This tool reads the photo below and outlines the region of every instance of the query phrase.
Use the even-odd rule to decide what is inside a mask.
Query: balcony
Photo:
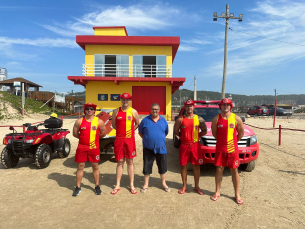
[[[172,76],[172,65],[140,65],[120,64],[83,64],[82,74],[85,76],[108,77],[148,77],[155,78],[153,77],[167,78],[171,78]]]

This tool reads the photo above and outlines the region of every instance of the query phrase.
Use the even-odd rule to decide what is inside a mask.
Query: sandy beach
[[[38,169],[31,159],[21,159],[16,168],[6,169],[0,164],[1,201],[0,216],[0,228],[246,228],[305,228],[305,179],[305,132],[282,130],[282,145],[278,147],[278,130],[265,130],[253,128],[258,137],[260,147],[260,151],[255,170],[251,172],[240,171],[241,186],[240,191],[245,205],[239,206],[234,201],[234,192],[229,169],[225,168],[220,199],[216,202],[209,200],[215,189],[214,179],[215,169],[214,165],[206,164],[201,167],[200,187],[204,190],[205,195],[201,196],[193,191],[194,183],[191,170],[188,175],[188,192],[182,196],[176,192],[182,187],[178,154],[178,149],[174,148],[172,138],[173,122],[169,122],[170,131],[166,141],[168,153],[168,171],[166,175],[167,182],[172,191],[168,194],[162,190],[156,164],[154,166],[148,190],[144,194],[139,192],[143,184],[142,163],[142,143],[140,138],[136,133],[137,156],[134,161],[135,165],[135,185],[138,191],[137,195],[131,195],[129,191],[129,181],[126,169],[122,178],[121,191],[116,195],[109,194],[115,184],[115,174],[116,164],[112,155],[103,155],[99,164],[102,195],[97,197],[94,193],[94,184],[90,163],[86,164],[82,185],[82,193],[76,198],[71,196],[75,186],[75,179],[76,165],[74,161],[74,156],[78,141],[71,133],[67,135],[71,143],[71,152],[68,158],[60,158],[54,153],[49,167],[45,169]],[[289,128],[305,130],[305,119],[276,119],[276,127]],[[42,121],[48,117],[43,115],[32,115],[22,120],[1,121],[0,125],[17,125]],[[273,122],[272,118],[247,118],[245,123],[262,128],[272,128]],[[76,119],[70,118],[64,120],[63,128],[67,128],[72,132],[73,125]],[[6,134],[11,132],[8,128],[0,128],[0,136],[2,140]],[[1,142],[0,151],[4,148]]]

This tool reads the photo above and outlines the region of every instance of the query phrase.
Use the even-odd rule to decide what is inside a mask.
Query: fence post
[[[80,110],[79,112],[79,119],[80,117]]]
[[[281,125],[279,125],[279,147],[281,144]]]
[[[23,124],[23,133],[25,133],[25,126]]]
[[[63,116],[62,114],[61,120],[63,121]]]

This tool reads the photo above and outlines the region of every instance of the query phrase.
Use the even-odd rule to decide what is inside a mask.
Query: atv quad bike
[[[28,127],[25,133],[19,133],[11,126],[8,128],[14,132],[6,135],[3,140],[3,144],[6,146],[1,153],[1,161],[5,168],[9,169],[15,167],[19,161],[19,158],[33,158],[38,168],[45,168],[49,166],[52,157],[52,153],[55,152],[62,158],[68,157],[71,148],[69,139],[66,138],[66,135],[71,132],[67,129],[61,129],[62,125],[62,120],[54,118],[46,119],[43,123],[33,126],[27,123],[22,126]],[[38,129],[39,126],[44,126],[46,129]]]

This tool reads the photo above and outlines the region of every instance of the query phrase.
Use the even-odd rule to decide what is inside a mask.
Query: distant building
[[[0,66],[0,81],[6,80],[7,78],[7,69],[5,68],[1,68]],[[6,87],[4,86],[0,86],[0,91],[6,91]]]

